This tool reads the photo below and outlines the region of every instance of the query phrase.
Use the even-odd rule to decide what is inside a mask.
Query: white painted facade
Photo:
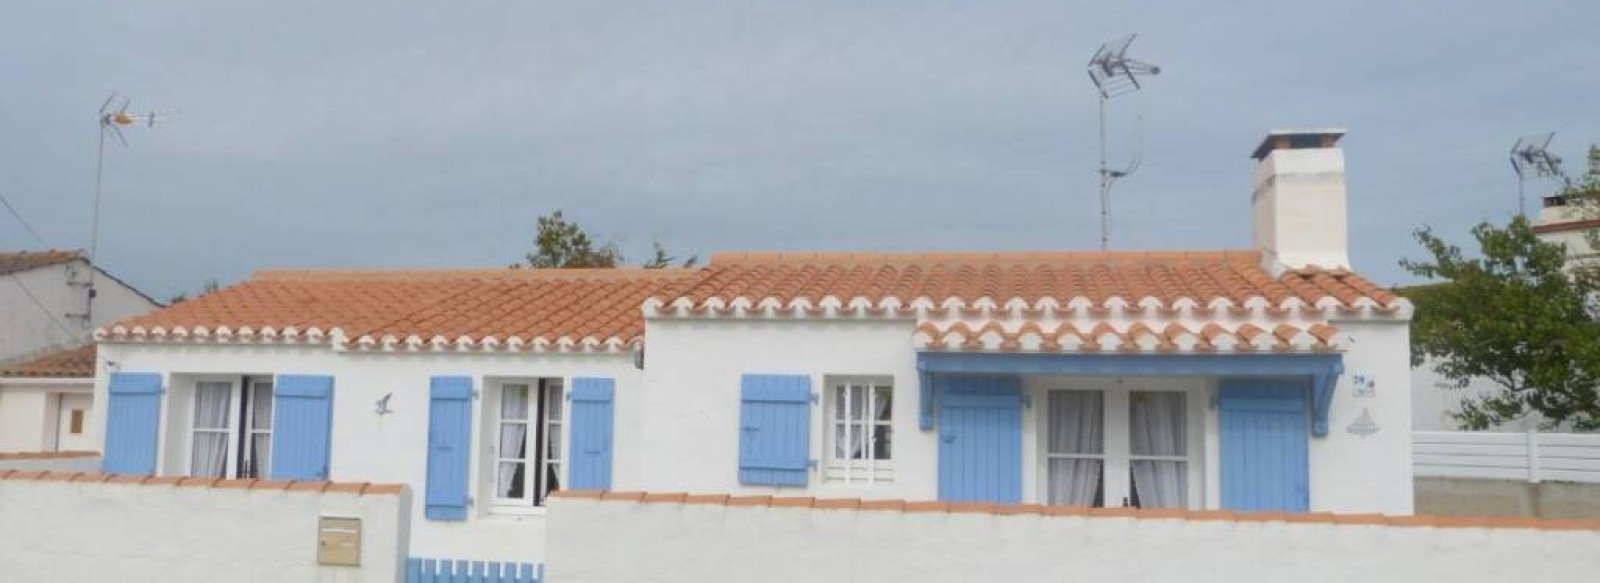
[[[871,582],[892,581],[943,582],[1180,581],[1242,583],[1384,581],[1447,581],[1455,583],[1587,580],[1600,565],[1600,536],[1594,530],[1541,530],[1526,528],[1451,528],[1298,522],[1164,519],[990,514],[986,513],[725,506],[721,504],[640,503],[558,498],[552,511],[549,578],[564,583],[618,583]]]
[[[77,451],[95,451],[100,447],[100,441],[91,424],[93,405],[92,381],[88,379],[64,378],[0,377],[0,452]],[[74,411],[83,418],[75,433],[72,422]]]
[[[1333,146],[1346,132],[1341,129],[1289,130],[1272,132],[1256,152],[1258,163],[1252,178],[1252,203],[1254,247],[1267,253],[1267,257],[1288,268],[1315,266],[1327,268],[1349,268],[1345,162],[1342,150]],[[1295,140],[1317,140],[1321,147],[1304,147],[1290,143]]]
[[[92,341],[92,332],[97,328],[161,307],[148,297],[103,272],[97,273],[93,279],[96,291],[92,318],[85,318],[91,267],[85,259],[74,259],[67,262],[0,276],[0,291],[0,363],[20,359],[54,349],[81,345]]]
[[[159,308],[151,299],[118,280],[99,271],[94,278],[95,296],[92,319],[85,316],[89,294],[90,266],[85,259],[73,259],[63,263],[0,275],[0,365],[24,361],[61,348],[80,346],[93,341],[92,334],[95,328]],[[21,452],[98,449],[100,442],[87,428],[80,432],[70,432],[72,411],[92,411],[92,383],[86,378],[0,377],[0,452]]]

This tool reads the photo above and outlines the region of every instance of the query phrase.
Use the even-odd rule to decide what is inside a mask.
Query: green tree
[[[1502,228],[1484,222],[1471,230],[1480,250],[1475,258],[1466,256],[1459,247],[1446,243],[1428,228],[1415,234],[1432,259],[1400,262],[1407,271],[1442,283],[1412,289],[1408,294],[1416,306],[1411,334],[1413,366],[1430,360],[1440,374],[1462,388],[1475,377],[1491,380],[1503,389],[1488,395],[1464,399],[1455,417],[1467,429],[1482,429],[1537,412],[1548,426],[1569,421],[1577,429],[1600,429],[1600,316],[1595,299],[1600,298],[1600,263],[1582,260],[1569,263],[1566,246],[1541,241],[1526,218],[1518,217]],[[1560,190],[1560,195],[1592,217],[1600,217],[1600,148],[1590,148],[1588,172]],[[1593,231],[1588,234],[1590,246],[1600,250],[1600,235]]]
[[[624,258],[616,244],[611,241],[600,242],[599,238],[590,234],[575,222],[567,220],[559,209],[550,214],[538,218],[534,243],[535,249],[526,255],[526,263],[512,263],[511,268],[611,268],[624,265]],[[646,268],[664,268],[678,264],[684,267],[692,267],[698,262],[698,256],[692,256],[680,263],[657,241],[653,241],[654,257],[642,266]]]
[[[575,222],[566,220],[558,209],[549,215],[538,217],[537,222],[534,251],[526,255],[526,267],[537,268],[609,268],[618,266],[624,260],[616,245],[611,242],[599,243]],[[512,264],[515,269],[523,264]]]

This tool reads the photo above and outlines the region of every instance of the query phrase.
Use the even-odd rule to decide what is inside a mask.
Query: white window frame
[[[829,376],[825,378],[823,447],[826,460],[824,482],[836,484],[870,484],[892,483],[894,479],[896,447],[893,442],[896,400],[893,378],[886,376]],[[837,454],[839,429],[852,427],[861,429],[866,440],[863,451],[867,454],[861,459],[840,458]],[[850,419],[848,405],[843,408],[844,420],[839,417],[841,403],[848,403],[852,393],[863,389],[867,394],[860,419]],[[890,449],[888,459],[875,459],[878,427],[887,428],[890,435]],[[887,390],[890,396],[887,421],[876,419],[879,389]]]
[[[238,445],[241,449],[242,458],[248,467],[252,467],[257,471],[255,478],[266,479],[270,474],[270,452],[275,443],[272,434],[277,412],[274,405],[276,394],[275,380],[270,377],[248,377],[245,389],[250,397],[246,401],[246,410],[243,416],[245,433]],[[266,390],[266,399],[269,404],[267,426],[263,428],[255,426],[256,411],[261,403],[257,389],[264,386]],[[267,435],[269,458],[258,462],[253,459],[254,452],[253,443],[257,435]],[[243,467],[239,472],[243,474]]]
[[[1129,380],[1125,383],[1064,386],[1052,386],[1044,391],[1045,400],[1053,392],[1084,391],[1102,393],[1102,442],[1100,454],[1058,454],[1049,451],[1049,424],[1048,406],[1036,407],[1037,445],[1040,460],[1037,498],[1042,503],[1048,503],[1049,479],[1048,464],[1050,459],[1098,459],[1102,461],[1103,505],[1107,507],[1120,507],[1124,498],[1132,499],[1131,469],[1133,461],[1177,461],[1185,463],[1186,494],[1183,509],[1200,509],[1206,505],[1205,491],[1209,474],[1213,469],[1205,465],[1207,444],[1203,407],[1207,401],[1203,386],[1178,385],[1170,382]],[[1132,455],[1131,399],[1134,393],[1171,393],[1182,393],[1184,397],[1185,439],[1185,456]]]
[[[559,483],[565,484],[563,470],[565,438],[563,431],[567,414],[565,382],[561,377],[505,379],[494,381],[493,400],[489,402],[487,416],[493,422],[487,437],[490,465],[487,475],[491,513],[542,513],[552,485],[545,479],[553,471]],[[499,471],[502,463],[523,463],[523,497],[501,497],[499,490]],[[528,454],[522,457],[506,456],[500,451],[502,427],[507,424],[523,425]],[[504,392],[511,387],[528,387],[528,410],[526,419],[505,419]],[[562,448],[551,448],[552,435],[558,439]],[[559,411],[559,417],[551,418],[551,411]],[[538,432],[531,431],[536,424]]]
[[[254,398],[246,399],[246,391],[253,391],[257,386],[266,385],[269,392],[268,399],[275,398],[275,379],[269,375],[240,375],[227,377],[207,376],[196,378],[190,387],[186,404],[187,426],[184,432],[184,453],[182,475],[194,476],[194,457],[195,437],[197,433],[218,433],[226,435],[227,447],[223,478],[249,478],[243,474],[245,467],[241,462],[251,455],[247,445],[251,436],[258,434],[272,435],[271,425],[265,429],[254,427],[254,408],[259,401]],[[228,409],[225,428],[196,428],[195,409],[203,385],[226,385],[228,389]],[[270,459],[262,462],[256,478],[267,479]],[[276,410],[271,417],[275,420]]]
[[[195,437],[201,433],[225,435],[224,471],[222,478],[230,477],[236,475],[235,443],[237,439],[237,429],[234,422],[239,390],[238,380],[213,379],[200,379],[195,382],[187,403],[188,425],[185,435],[186,439],[184,470],[185,476],[195,476],[194,455]],[[197,428],[196,408],[202,392],[202,385],[223,385],[227,386],[228,404],[228,413],[224,416],[225,426],[221,428]],[[208,478],[214,478],[219,476],[202,476]]]

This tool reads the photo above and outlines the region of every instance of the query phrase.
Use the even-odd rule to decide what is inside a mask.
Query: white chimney
[[[1349,269],[1346,189],[1344,155],[1336,145],[1346,129],[1292,129],[1271,131],[1251,156],[1258,161],[1253,178],[1252,202],[1254,247],[1264,253],[1263,266],[1275,275],[1285,270],[1313,266]]]

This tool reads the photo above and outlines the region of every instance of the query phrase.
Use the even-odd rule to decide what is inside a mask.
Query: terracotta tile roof
[[[241,284],[119,323],[115,328],[143,330],[154,336],[192,335],[277,336],[314,330],[327,334],[338,328],[350,341],[380,342],[387,336],[402,343],[409,337],[426,342],[438,337],[453,343],[464,336],[473,341],[491,337],[500,342],[556,342],[559,338],[634,341],[643,331],[639,307],[645,298],[695,274],[688,270],[519,270],[497,269],[437,271],[262,271]]]
[[[37,251],[0,252],[0,275],[3,275],[55,265],[78,259],[84,259],[83,252],[76,250],[46,250]]]
[[[258,273],[246,282],[160,311],[125,321],[96,334],[112,340],[329,338],[362,349],[477,347],[495,348],[617,349],[640,340],[647,318],[774,314],[917,318],[925,348],[1167,350],[1331,350],[1335,330],[1326,324],[1330,310],[1393,314],[1410,304],[1347,270],[1304,269],[1273,276],[1260,267],[1261,254],[1245,251],[1199,253],[753,253],[716,255],[707,267],[690,270],[595,269],[558,270],[356,271],[283,271]]]
[[[96,348],[92,344],[79,347],[60,350],[9,365],[0,366],[0,377],[50,377],[73,378],[91,378],[95,377]]]
[[[1249,522],[1273,522],[1361,526],[1600,531],[1600,519],[1543,519],[1519,517],[1394,515],[1315,512],[1297,513],[1212,510],[1114,508],[1094,508],[1032,504],[959,503],[923,501],[835,499],[802,497],[736,496],[695,494],[663,496],[642,492],[613,492],[594,490],[561,490],[550,493],[551,498],[566,500],[640,504],[720,504],[732,506],[799,508],[820,511],[878,512],[883,511],[1008,515],[1032,514],[1047,517],[1076,517],[1092,519],[1177,520]]]
[[[1001,304],[1015,298],[1030,303],[1049,298],[1064,306],[1078,297],[1099,306],[1115,296],[1133,305],[1148,297],[1169,305],[1183,297],[1204,305],[1220,297],[1237,305],[1257,296],[1276,306],[1293,297],[1313,306],[1327,297],[1349,306],[1364,298],[1386,307],[1399,298],[1362,277],[1343,270],[1311,269],[1292,271],[1275,278],[1261,268],[1261,254],[1253,251],[1210,252],[874,253],[747,253],[715,255],[701,278],[677,297],[657,297],[667,303],[683,297],[698,306],[713,298],[726,302],[741,296],[756,301],[772,297],[783,304],[802,297],[815,302],[829,295],[844,301],[862,297],[874,303],[889,296],[907,303],[922,297],[939,304],[952,297],[970,301],[985,297]]]
[[[228,479],[175,477],[167,476],[161,477],[81,472],[31,470],[0,470],[0,480],[50,482],[125,484],[152,486],[190,487],[220,489],[261,490],[313,493],[367,495],[401,495],[409,489],[405,484],[353,482],[279,481],[251,479]]]

